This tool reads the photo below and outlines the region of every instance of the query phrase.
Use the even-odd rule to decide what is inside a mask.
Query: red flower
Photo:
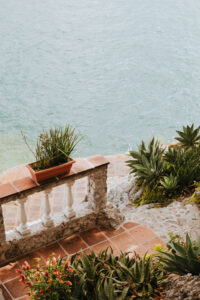
[[[26,260],[24,263],[27,268],[28,271],[30,268],[30,266],[28,262]]]
[[[63,283],[63,280],[61,279],[60,278],[59,283]]]
[[[45,294],[45,290],[43,289],[41,289],[40,292],[41,293],[44,295]]]
[[[25,281],[24,280],[26,279],[24,275],[22,274],[20,274],[21,280]]]
[[[68,274],[69,273],[72,273],[74,271],[72,270],[74,269],[71,268],[67,269]]]
[[[66,268],[68,268],[70,263],[68,262],[70,261],[66,262],[65,267]]]
[[[68,285],[72,285],[71,281],[66,281],[67,286]]]
[[[52,263],[56,263],[57,259],[56,261],[56,257],[53,257],[52,259]]]
[[[40,270],[40,266],[37,266],[36,269],[38,272]]]
[[[44,273],[45,276],[49,276],[47,275],[49,274],[47,270],[45,270]]]
[[[23,263],[22,268],[23,270],[27,270],[27,268]]]
[[[23,266],[22,264],[22,269],[25,270],[29,270],[30,268],[30,266],[28,262],[26,261],[25,260]]]
[[[21,274],[22,273],[21,269],[16,269],[16,273]]]
[[[24,275],[22,274],[20,274],[21,280],[20,281],[24,284],[26,284],[25,278],[26,279]]]
[[[55,271],[57,272],[53,272],[53,274],[58,276],[59,277],[63,276],[62,275],[60,271]]]
[[[50,262],[48,261],[46,261],[46,266],[49,266]]]

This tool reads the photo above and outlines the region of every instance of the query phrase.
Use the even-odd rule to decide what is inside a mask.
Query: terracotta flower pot
[[[39,171],[36,171],[31,167],[35,164],[33,163],[26,165],[26,166],[29,170],[34,181],[37,182],[45,181],[46,180],[57,176],[69,173],[71,169],[73,163],[75,163],[75,160],[71,159],[71,161],[61,164],[57,166],[51,167],[50,168]]]
[[[177,142],[169,144],[169,148],[173,148],[180,147],[181,143],[180,142]]]

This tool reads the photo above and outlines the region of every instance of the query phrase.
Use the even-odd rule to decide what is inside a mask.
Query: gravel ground
[[[190,274],[186,274],[188,275],[181,276],[177,278],[173,278],[169,279],[166,287],[163,296],[165,300],[183,300],[181,299],[190,300],[199,300],[200,298],[200,276],[193,276]]]
[[[195,204],[190,204],[186,205],[182,202],[175,201],[166,207],[160,208],[152,208],[151,205],[144,205],[137,208],[130,204],[130,200],[138,196],[136,191],[135,180],[134,176],[127,175],[127,176],[111,178],[108,179],[108,200],[117,206],[125,216],[127,220],[145,225],[149,228],[162,239],[166,242],[169,240],[168,233],[171,232],[174,234],[178,234],[185,238],[186,232],[190,235],[192,239],[196,239],[200,234],[200,211]]]

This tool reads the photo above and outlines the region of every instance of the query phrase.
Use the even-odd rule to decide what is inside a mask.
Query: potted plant
[[[75,149],[80,140],[80,137],[70,125],[66,125],[64,129],[60,127],[48,130],[41,132],[37,140],[35,152],[33,151],[27,142],[25,135],[21,132],[25,142],[29,149],[33,154],[35,158],[35,162],[31,163],[26,166],[29,170],[34,181],[39,182],[49,179],[56,176],[64,174],[69,173],[73,163],[76,161],[71,158],[72,153]]]

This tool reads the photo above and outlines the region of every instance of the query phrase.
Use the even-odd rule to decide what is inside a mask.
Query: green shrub
[[[138,186],[145,186],[152,187],[156,186],[159,182],[163,175],[163,170],[164,164],[162,158],[163,153],[164,151],[161,147],[158,141],[157,141],[153,138],[149,144],[147,149],[143,141],[139,147],[138,148],[138,152],[134,151],[130,151],[130,155],[133,159],[127,161],[127,165],[131,168],[131,173],[136,173],[134,174],[138,177],[137,182]]]
[[[35,157],[36,162],[32,167],[37,171],[52,167],[67,162],[71,160],[70,156],[75,149],[77,145],[80,141],[79,135],[75,131],[70,125],[65,125],[67,126],[63,129],[60,127],[48,130],[41,132],[38,138],[35,152],[31,150],[31,149],[27,142],[26,138],[22,132],[22,135],[28,147],[32,152]]]
[[[195,190],[193,194],[190,198],[188,202],[189,203],[196,203],[199,207],[200,205],[200,183],[195,184],[196,186]]]
[[[163,190],[157,187],[152,189],[147,187],[145,187],[143,192],[140,198],[135,200],[134,199],[134,203],[136,207],[142,205],[153,203],[155,204],[157,203],[161,203],[163,204],[167,202],[165,201],[169,201],[168,200],[164,194]]]
[[[136,255],[129,257],[128,253],[123,253],[119,256],[115,256],[112,249],[108,249],[97,254],[93,252],[88,255],[83,253],[83,257],[72,256],[70,263],[62,259],[48,258],[49,263],[31,268],[26,262],[22,268],[17,270],[22,281],[28,288],[33,299],[38,300],[44,299],[49,300],[108,300],[129,300],[133,299],[150,300],[160,295],[160,288],[164,283],[167,274],[161,269],[159,263],[149,256],[145,256],[142,258]]]
[[[176,239],[172,239],[167,245],[168,248],[170,252],[159,251],[159,255],[158,255],[160,263],[162,264],[164,269],[168,272],[180,275],[184,275],[185,274],[190,273],[193,275],[199,275],[200,273],[200,236],[199,238],[196,242],[192,242],[188,234],[186,236],[186,241],[184,242],[179,239],[176,242]]]
[[[38,257],[36,265],[32,267],[25,261],[21,268],[15,271],[19,274],[20,280],[29,290],[29,294],[33,299],[38,300],[59,300],[72,299],[71,297],[72,287],[72,283],[71,278],[74,271],[71,267],[68,260],[59,261],[55,257],[51,256],[47,260],[45,265]]]
[[[83,254],[83,257],[76,260],[75,259],[72,265],[75,271],[74,280],[75,281],[79,282],[81,277],[83,279],[83,283],[81,291],[81,294],[75,296],[82,300],[106,300],[141,299],[145,300],[155,299],[155,294],[159,295],[159,288],[162,284],[166,276],[164,272],[160,269],[158,264],[149,257],[140,258],[139,256],[135,255],[131,259],[127,253],[123,253],[119,256],[114,256],[113,251],[108,252],[108,249],[96,255],[93,251],[90,255]]]
[[[131,159],[127,161],[127,164],[131,169],[130,173],[134,173],[136,176],[136,183],[138,187],[143,189],[143,195],[138,199],[133,202],[137,205],[152,203],[164,203],[169,202],[173,198],[186,193],[191,193],[194,189],[195,182],[200,181],[200,137],[199,133],[200,127],[194,130],[194,125],[191,126],[183,127],[183,132],[177,131],[181,137],[177,137],[179,143],[172,148],[168,146],[168,149],[163,149],[158,141],[153,138],[147,147],[144,142],[138,147],[138,151],[130,151],[130,155]],[[165,201],[168,196],[169,201]]]
[[[195,147],[199,142],[200,141],[200,137],[199,133],[200,127],[196,127],[198,128],[194,129],[194,124],[190,125],[192,126],[186,126],[188,127],[183,126],[183,131],[176,131],[179,135],[179,137],[174,138],[179,141],[182,147],[186,148],[187,149]]]

